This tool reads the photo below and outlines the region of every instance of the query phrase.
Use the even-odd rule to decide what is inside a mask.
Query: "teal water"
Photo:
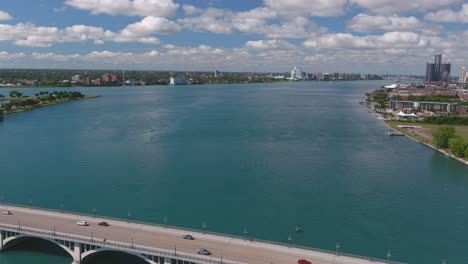
[[[130,210],[135,219],[159,223],[167,216],[168,224],[199,229],[205,221],[208,230],[238,235],[247,227],[250,236],[285,243],[296,222],[305,232],[293,235],[293,243],[313,247],[334,250],[336,242],[340,241],[344,252],[381,258],[391,249],[393,260],[415,263],[468,263],[468,168],[430,149],[403,137],[388,137],[385,125],[368,113],[368,109],[358,104],[364,93],[381,86],[384,82],[363,82],[338,82],[334,84],[310,82],[244,85],[151,87],[80,88],[85,94],[103,94],[101,98],[64,104],[7,116],[0,126],[0,191],[8,202],[26,204],[32,198],[33,205],[57,209],[62,201],[66,210],[89,213],[95,207],[98,214],[125,218]],[[27,250],[3,252],[0,256],[0,263],[70,263],[70,258]],[[34,94],[37,90],[23,89],[24,94]],[[0,90],[5,95],[9,90]]]

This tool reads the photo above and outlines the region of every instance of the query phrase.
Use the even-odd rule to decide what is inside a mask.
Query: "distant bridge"
[[[28,238],[36,238],[47,241],[59,247],[71,256],[74,264],[82,263],[89,256],[105,251],[117,251],[136,256],[151,264],[210,264],[214,263],[237,264],[295,264],[300,259],[305,259],[315,264],[373,264],[398,263],[381,260],[310,248],[299,247],[267,241],[251,240],[240,237],[231,236],[145,223],[70,213],[65,213],[46,209],[32,208],[4,204],[0,206],[1,211],[9,210],[12,215],[0,214],[0,250],[4,250],[17,244]],[[208,250],[213,254],[208,256],[196,254],[200,247]],[[181,237],[187,233],[193,236],[195,240],[186,240]],[[89,226],[78,226],[76,221],[87,221]],[[101,226],[97,223],[105,221],[110,226]]]

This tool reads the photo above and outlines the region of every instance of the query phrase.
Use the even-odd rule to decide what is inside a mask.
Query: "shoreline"
[[[23,108],[12,111],[4,111],[4,117],[6,117],[8,115],[25,112],[30,111],[36,109],[43,108],[55,105],[74,102],[79,101],[101,97],[101,95],[85,95],[85,97],[74,100],[68,101],[63,101],[41,105],[34,106],[30,107]]]
[[[403,130],[403,131],[398,130],[392,127],[384,120],[383,119],[383,123],[389,128],[393,131],[400,133],[402,133],[407,137],[417,142],[426,146],[443,154],[453,159],[458,161],[467,166],[468,166],[468,161],[461,158],[459,158],[452,154],[442,149],[440,149],[428,143],[424,142],[421,141],[411,136]]]

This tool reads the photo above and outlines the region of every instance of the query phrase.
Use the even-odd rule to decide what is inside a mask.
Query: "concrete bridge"
[[[249,263],[256,264],[297,263],[297,259],[305,259],[310,261],[314,264],[373,264],[396,263],[385,260],[380,260],[344,254],[316,249],[292,247],[290,245],[271,242],[252,240],[192,230],[187,230],[151,224],[54,211],[50,210],[9,205],[0,205],[0,211],[9,210],[11,215],[0,214],[0,250],[4,250],[14,246],[29,238],[36,238],[54,244],[70,255],[74,264],[83,263],[89,256],[105,251],[117,251],[136,256],[151,264],[189,264],[193,263],[202,264],[216,263],[235,264]],[[203,248],[209,250],[213,255],[207,256],[197,254],[197,248]],[[181,237],[187,233],[193,236],[195,240],[186,240]],[[87,221],[90,226],[78,226],[77,221]],[[97,224],[104,221],[110,226],[101,226]]]

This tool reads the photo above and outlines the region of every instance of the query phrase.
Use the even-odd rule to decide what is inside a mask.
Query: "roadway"
[[[133,241],[133,245],[156,248],[174,251],[175,247],[178,253],[196,254],[198,248],[204,248],[210,251],[213,259],[220,259],[222,254],[223,260],[229,260],[243,263],[260,264],[276,263],[287,264],[294,264],[299,259],[305,259],[310,261],[314,264],[352,264],[363,263],[367,264],[384,263],[343,256],[336,256],[332,254],[266,243],[210,234],[204,234],[200,232],[189,232],[172,227],[159,226],[115,220],[97,218],[72,214],[6,205],[0,205],[0,210],[10,210],[12,215],[0,215],[0,223],[18,226],[19,222],[21,227],[25,227],[52,231],[55,227],[55,233],[91,237],[96,240],[116,241],[129,244]],[[84,220],[88,222],[90,226],[77,226],[76,221]],[[187,233],[193,236],[196,240],[186,240],[181,237]],[[107,222],[110,226],[98,226],[101,221]]]

